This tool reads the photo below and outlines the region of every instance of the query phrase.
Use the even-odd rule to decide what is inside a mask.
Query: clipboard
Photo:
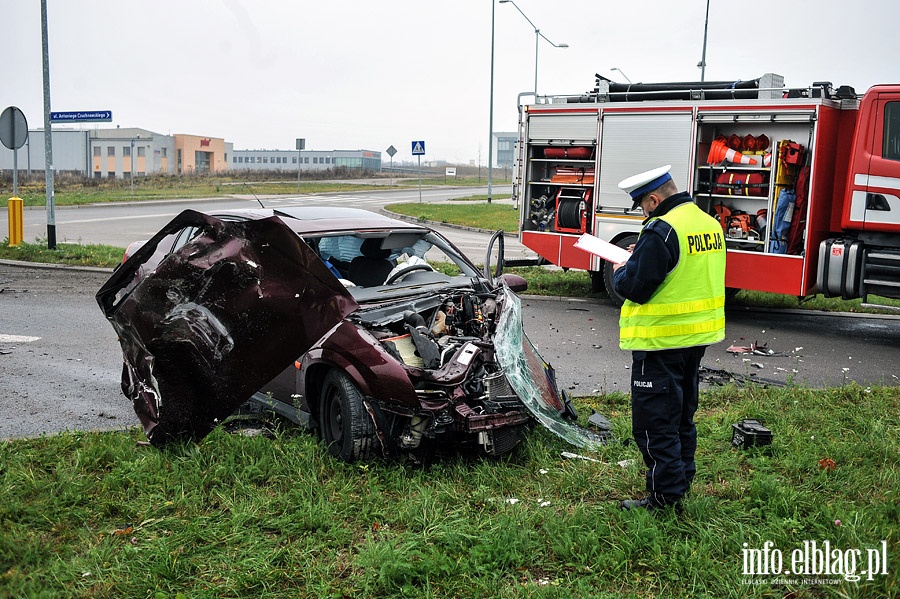
[[[578,248],[588,252],[614,264],[627,261],[631,255],[631,252],[614,244],[610,243],[590,234],[585,233],[573,244]]]

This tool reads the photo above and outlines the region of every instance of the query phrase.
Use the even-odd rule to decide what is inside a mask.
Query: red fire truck
[[[623,301],[613,289],[611,265],[574,245],[585,232],[624,247],[634,243],[643,221],[639,211],[631,211],[631,200],[616,184],[630,175],[668,164],[679,189],[689,191],[700,206],[721,221],[728,248],[726,286],[731,290],[748,289],[800,296],[821,293],[846,299],[873,296],[900,298],[900,85],[877,85],[859,97],[851,87],[818,82],[805,89],[784,89],[782,76],[769,74],[751,81],[647,84],[619,84],[598,75],[596,88],[582,95],[536,97],[533,104],[521,106],[513,197],[520,212],[520,241],[547,261],[561,267],[589,270],[596,292],[605,285],[614,303]]]

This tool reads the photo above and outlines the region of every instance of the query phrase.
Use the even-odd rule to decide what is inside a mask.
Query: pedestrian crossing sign
[[[425,155],[425,141],[412,141],[412,155]]]

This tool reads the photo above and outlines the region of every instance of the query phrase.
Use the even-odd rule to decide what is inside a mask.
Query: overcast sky
[[[410,141],[426,141],[426,159],[487,163],[491,58],[491,0],[252,0],[47,0],[52,111],[112,110],[113,122],[85,127],[139,127],[163,134],[183,133],[223,138],[237,149],[294,149],[296,137],[305,137],[307,149],[399,149],[395,161],[412,159]],[[769,71],[781,74],[791,87],[824,80],[854,86],[860,93],[875,83],[900,82],[900,3],[896,0],[733,0],[710,0],[706,80],[754,79]],[[515,0],[516,4],[552,43],[569,45],[559,49],[539,40],[538,93],[583,93],[593,87],[595,72],[622,82],[699,81],[706,0]],[[31,129],[43,127],[40,0],[0,0],[0,109],[13,105],[23,109]],[[518,93],[534,89],[535,31],[512,3],[495,3],[494,131],[516,130]]]

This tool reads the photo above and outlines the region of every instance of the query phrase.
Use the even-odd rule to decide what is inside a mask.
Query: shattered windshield
[[[552,367],[543,360],[523,330],[522,324],[521,301],[514,293],[505,293],[507,304],[503,310],[498,323],[494,343],[498,361],[504,368],[509,382],[521,400],[537,420],[548,429],[566,441],[581,448],[596,449],[603,444],[602,438],[594,433],[563,419],[561,414],[563,410],[562,401],[555,391],[554,373]]]

